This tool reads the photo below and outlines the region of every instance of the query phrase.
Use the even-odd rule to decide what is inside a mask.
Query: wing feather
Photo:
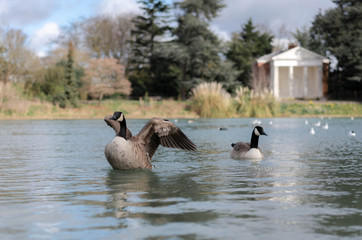
[[[151,139],[148,145],[146,145],[146,150],[150,157],[151,159],[157,149],[160,143],[160,140],[157,135],[154,134],[151,138]]]
[[[165,147],[171,148],[175,148],[193,151],[197,150],[196,146],[177,126],[171,122],[167,120],[159,118],[153,118],[143,127],[138,135],[144,140],[144,143],[150,154],[150,152],[154,153],[158,146],[160,144]]]
[[[234,150],[239,152],[240,150],[241,152],[250,150],[250,143],[240,142],[236,142],[238,143],[235,143],[233,148]]]

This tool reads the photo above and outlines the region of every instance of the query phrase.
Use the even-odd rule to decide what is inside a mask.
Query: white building
[[[270,89],[276,98],[290,98],[313,99],[326,97],[328,90],[328,86],[327,82],[328,78],[328,73],[329,59],[325,57],[310,51],[300,46],[296,46],[284,51],[274,53],[263,56],[257,59],[257,68],[259,72],[262,67],[265,72],[266,78]]]

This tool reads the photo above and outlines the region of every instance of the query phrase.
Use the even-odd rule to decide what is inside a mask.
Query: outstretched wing
[[[109,126],[114,130],[116,135],[118,135],[120,131],[120,126],[119,122],[116,121],[111,119],[112,115],[109,115],[105,116],[104,120],[107,124]],[[126,140],[130,139],[132,137],[132,133],[131,132],[127,127],[126,132]]]
[[[145,144],[150,157],[152,157],[157,148],[160,144],[165,147],[182,149],[187,150],[193,151],[198,150],[196,146],[176,125],[169,121],[164,119],[158,118],[152,118],[141,130],[137,136],[140,141],[144,141],[143,144]]]

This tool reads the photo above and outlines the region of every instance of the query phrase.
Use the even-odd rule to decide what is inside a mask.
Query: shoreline
[[[105,100],[100,103],[94,102],[80,103],[79,108],[61,108],[48,102],[26,100],[18,101],[11,101],[3,105],[3,107],[0,111],[0,121],[7,120],[85,120],[98,119],[102,120],[107,115],[111,114],[115,111],[122,111],[128,119],[149,119],[153,117],[158,117],[168,119],[197,119],[201,118],[196,112],[191,110],[191,101],[178,101],[170,99],[160,101],[149,101],[149,102],[134,100]],[[253,114],[253,116],[234,111],[226,117],[212,117],[213,119],[232,118],[258,118],[262,119],[273,118],[347,118],[353,117],[358,118],[362,117],[362,103],[350,101],[311,101],[291,100],[289,101],[278,101],[276,111],[272,114]]]
[[[355,115],[351,114],[353,115],[304,115],[300,116],[296,115],[286,116],[262,117],[236,117],[214,118],[189,117],[179,116],[180,117],[174,116],[162,117],[160,118],[171,119],[181,119],[185,120],[190,119],[196,120],[197,119],[253,119],[264,119],[287,118],[320,118],[324,119],[335,118],[349,118],[353,117],[355,119],[362,118],[362,115]],[[83,117],[1,117],[0,115],[0,121],[17,121],[34,120],[38,121],[45,120],[98,120],[103,120],[104,117],[93,117],[89,118]],[[159,117],[161,116],[153,115],[155,116],[147,117],[127,117],[127,119],[138,120],[143,120],[150,119],[153,117]]]

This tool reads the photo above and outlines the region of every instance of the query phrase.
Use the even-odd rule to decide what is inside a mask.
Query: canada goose
[[[257,126],[253,129],[251,137],[251,141],[250,143],[246,143],[242,142],[233,143],[230,145],[234,148],[233,149],[230,155],[232,159],[249,159],[253,158],[254,159],[258,158],[262,158],[263,156],[258,146],[259,136],[263,135],[267,136],[262,127],[258,126]]]
[[[123,169],[146,168],[151,169],[152,167],[151,163],[152,157],[160,144],[165,147],[182,149],[186,150],[195,151],[196,147],[194,143],[175,125],[171,122],[165,119],[157,118],[153,118],[147,122],[137,135],[133,136],[131,132],[127,127],[125,118],[123,112],[114,112],[113,116],[109,115],[104,118],[106,123],[115,130],[116,134],[115,138],[105,146],[105,156],[110,165],[115,169]]]

